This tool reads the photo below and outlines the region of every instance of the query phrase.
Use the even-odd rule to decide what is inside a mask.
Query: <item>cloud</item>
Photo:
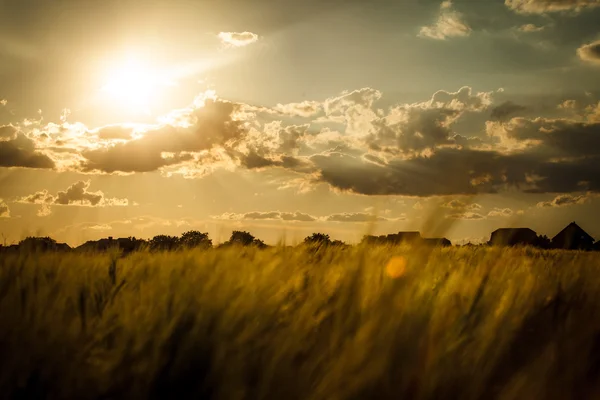
[[[132,135],[134,131],[133,127],[122,125],[109,125],[91,131],[90,133],[97,136],[99,139],[106,140],[128,140],[132,139]]]
[[[112,226],[105,224],[95,224],[97,225],[92,225],[86,228],[87,229],[101,231],[111,230],[113,229]]]
[[[250,32],[246,31],[244,32],[221,32],[217,35],[221,42],[226,45],[232,47],[242,47],[256,42],[259,38],[257,34]]]
[[[591,43],[583,45],[577,49],[577,53],[580,59],[584,61],[600,65],[600,39]]]
[[[525,24],[520,26],[518,29],[519,31],[527,33],[538,32],[539,32],[545,29],[547,27],[543,26],[538,26],[534,24],[528,23],[530,24]]]
[[[443,204],[442,203],[442,207],[454,210],[471,211],[476,211],[481,210],[482,206],[476,203],[468,203],[461,200],[455,199]]]
[[[5,106],[9,103],[8,102],[6,99],[1,99],[0,101],[0,105]]]
[[[88,191],[91,182],[89,181],[79,181],[71,185],[64,191],[60,191],[55,195],[50,194],[47,190],[40,191],[30,195],[19,198],[16,201],[20,203],[42,205],[37,216],[44,216],[52,214],[50,206],[54,205],[65,206],[79,206],[96,207],[119,206],[127,206],[129,203],[127,199],[107,198],[102,191],[92,192]]]
[[[0,126],[0,141],[10,141],[15,140],[19,129],[12,125],[3,125],[5,126]]]
[[[446,218],[450,219],[461,220],[481,220],[486,218],[482,215],[478,213],[470,212],[465,212],[463,213],[456,213],[448,215]]]
[[[29,168],[50,169],[55,167],[55,163],[46,155],[37,151],[34,141],[30,139],[22,133],[17,133],[15,139],[4,140],[0,140],[0,167],[22,167]],[[10,131],[10,128],[6,129]]]
[[[397,218],[387,218],[379,216],[374,215],[369,213],[359,213],[345,213],[333,214],[324,218],[325,221],[332,222],[363,222],[386,221],[397,221],[406,219],[405,214]]]
[[[563,207],[573,205],[577,205],[584,204],[590,200],[594,196],[590,192],[585,194],[578,195],[568,194],[564,194],[556,196],[555,198],[549,201],[537,203],[536,207],[541,208],[546,208]]]
[[[139,133],[140,137],[122,143],[110,144],[81,152],[85,160],[81,164],[82,170],[86,172],[123,172],[128,173],[153,171],[166,166],[188,162],[195,164],[203,164],[203,162],[214,162],[224,157],[224,153],[216,154],[209,151],[216,147],[225,148],[231,148],[235,142],[241,140],[248,132],[243,120],[237,118],[236,113],[241,111],[241,105],[213,98],[202,98],[191,107],[176,113],[171,118],[171,123],[155,127]]]
[[[600,5],[600,1],[596,0],[505,0],[505,5],[510,9],[518,13],[525,14],[541,14],[553,12],[579,12],[585,9],[599,7]]]
[[[472,30],[464,20],[462,14],[452,9],[452,2],[448,0],[441,3],[440,10],[437,21],[433,25],[425,26],[421,28],[418,36],[440,40],[444,40],[451,37],[465,37],[470,35]]]
[[[425,102],[401,105],[393,107],[387,116],[372,121],[372,129],[366,140],[369,148],[394,154],[409,152],[419,152],[439,146],[457,144],[455,139],[464,139],[460,137],[453,138],[452,126],[465,112],[480,112],[488,108],[491,104],[491,92],[481,92],[474,94],[470,87],[463,87],[454,93],[442,90],[435,92],[431,99]],[[463,145],[467,144],[468,140],[462,140]]]
[[[321,104],[316,101],[307,101],[309,100],[298,103],[278,104],[273,109],[279,113],[291,116],[298,116],[307,118],[313,116],[317,114],[321,111]]]
[[[600,156],[600,122],[581,122],[564,119],[557,119],[537,118],[533,119],[521,118],[513,118],[508,123],[488,123],[487,128],[488,134],[500,140],[500,144],[514,152],[524,151],[535,152],[537,156],[556,157],[569,157]]]
[[[0,218],[9,218],[10,216],[10,210],[8,206],[4,201],[3,199],[0,199]]]
[[[578,101],[570,99],[572,100],[566,100],[558,105],[557,107],[558,109],[567,110],[572,110],[577,108],[577,102]]]
[[[216,216],[212,216],[213,219],[241,221],[239,220],[263,220],[305,222],[337,222],[352,223],[378,221],[397,221],[406,219],[404,214],[397,218],[390,218],[378,217],[369,213],[341,213],[318,217],[299,212],[289,212],[272,211],[268,212],[250,212],[241,214],[237,213],[226,213]]]
[[[513,211],[509,208],[493,208],[492,210],[488,212],[487,216],[490,217],[509,217],[513,215]]]
[[[527,107],[516,104],[511,101],[506,101],[495,107],[491,110],[491,120],[496,121],[504,121],[515,115],[528,110]]]
[[[297,212],[288,212],[272,211],[270,212],[251,212],[242,214],[232,213],[226,213],[216,216],[211,217],[215,219],[228,220],[272,220],[285,221],[308,222],[316,221],[317,218],[305,213]]]
[[[122,125],[90,129],[78,123],[49,124],[35,127],[0,144],[20,141],[28,145],[28,151],[60,166],[56,169],[88,173],[127,173],[159,171],[166,176],[180,174],[187,178],[199,177],[220,168],[232,170],[236,168],[254,169],[279,168],[295,174],[288,183],[301,183],[304,190],[325,183],[332,189],[366,195],[444,196],[470,195],[516,189],[525,192],[547,193],[600,192],[600,121],[595,121],[595,109],[577,120],[562,118],[533,118],[513,117],[524,108],[511,102],[502,103],[491,110],[491,120],[485,123],[485,136],[465,137],[453,131],[464,116],[472,116],[481,120],[492,105],[493,92],[475,92],[468,86],[454,92],[440,90],[424,101],[376,108],[382,93],[369,87],[353,91],[346,91],[321,103],[306,103],[307,108],[320,107],[326,118],[338,118],[346,127],[337,131],[325,126],[316,131],[313,124],[287,125],[244,104],[225,101],[208,92],[200,96],[187,108],[174,111],[160,119],[160,125]]]

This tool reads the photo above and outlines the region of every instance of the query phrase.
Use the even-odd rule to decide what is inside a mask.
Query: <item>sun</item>
[[[174,85],[160,72],[147,63],[137,58],[131,57],[111,68],[106,75],[106,79],[105,83],[102,87],[102,91],[107,95],[109,101],[116,106],[122,108],[126,108],[128,111],[150,113],[153,100],[159,95],[162,87]]]

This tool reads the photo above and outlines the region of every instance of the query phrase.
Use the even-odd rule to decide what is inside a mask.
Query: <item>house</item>
[[[572,250],[591,250],[594,246],[595,240],[574,222],[572,222],[554,237],[551,242],[553,248]]]
[[[446,247],[452,246],[452,245],[451,241],[446,238],[424,238],[421,243],[427,246]]]
[[[374,245],[387,245],[394,244],[392,245],[402,244],[416,244],[421,242],[422,238],[419,232],[413,231],[407,232],[399,232],[395,234],[382,235],[378,236],[368,235],[364,236],[362,242],[367,244]]]
[[[599,241],[595,243],[593,247],[593,250],[598,251],[600,251],[600,241]]]
[[[420,233],[416,231],[410,231],[406,232],[399,232],[395,234],[388,234],[386,237],[386,242],[396,244],[406,243],[409,244],[413,244],[417,243],[422,240]]]
[[[528,228],[500,228],[493,232],[492,232],[489,244],[499,246],[507,246],[528,245],[533,246],[537,244],[538,238],[536,232]]]

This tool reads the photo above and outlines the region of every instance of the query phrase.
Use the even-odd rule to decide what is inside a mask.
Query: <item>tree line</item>
[[[247,231],[233,231],[229,239],[225,242],[215,246],[208,233],[194,230],[183,232],[180,236],[162,235],[157,235],[149,239],[144,239],[133,237],[120,238],[114,239],[110,237],[87,242],[77,247],[73,248],[50,237],[27,237],[16,244],[10,245],[0,245],[0,251],[15,251],[19,250],[30,251],[70,251],[74,250],[85,251],[107,251],[113,249],[129,252],[142,250],[159,251],[174,251],[186,249],[197,249],[222,248],[234,246],[255,247],[261,249],[269,247],[263,240],[257,238]],[[339,240],[331,240],[329,235],[321,233],[314,233],[304,239],[303,244],[314,246],[331,246],[344,247],[349,245]]]

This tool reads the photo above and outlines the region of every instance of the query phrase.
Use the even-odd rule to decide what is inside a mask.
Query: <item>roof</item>
[[[581,237],[585,240],[593,243],[596,240],[592,237],[574,222],[572,222],[557,234],[552,240],[560,240],[564,236],[571,236],[571,237],[576,235]]]

